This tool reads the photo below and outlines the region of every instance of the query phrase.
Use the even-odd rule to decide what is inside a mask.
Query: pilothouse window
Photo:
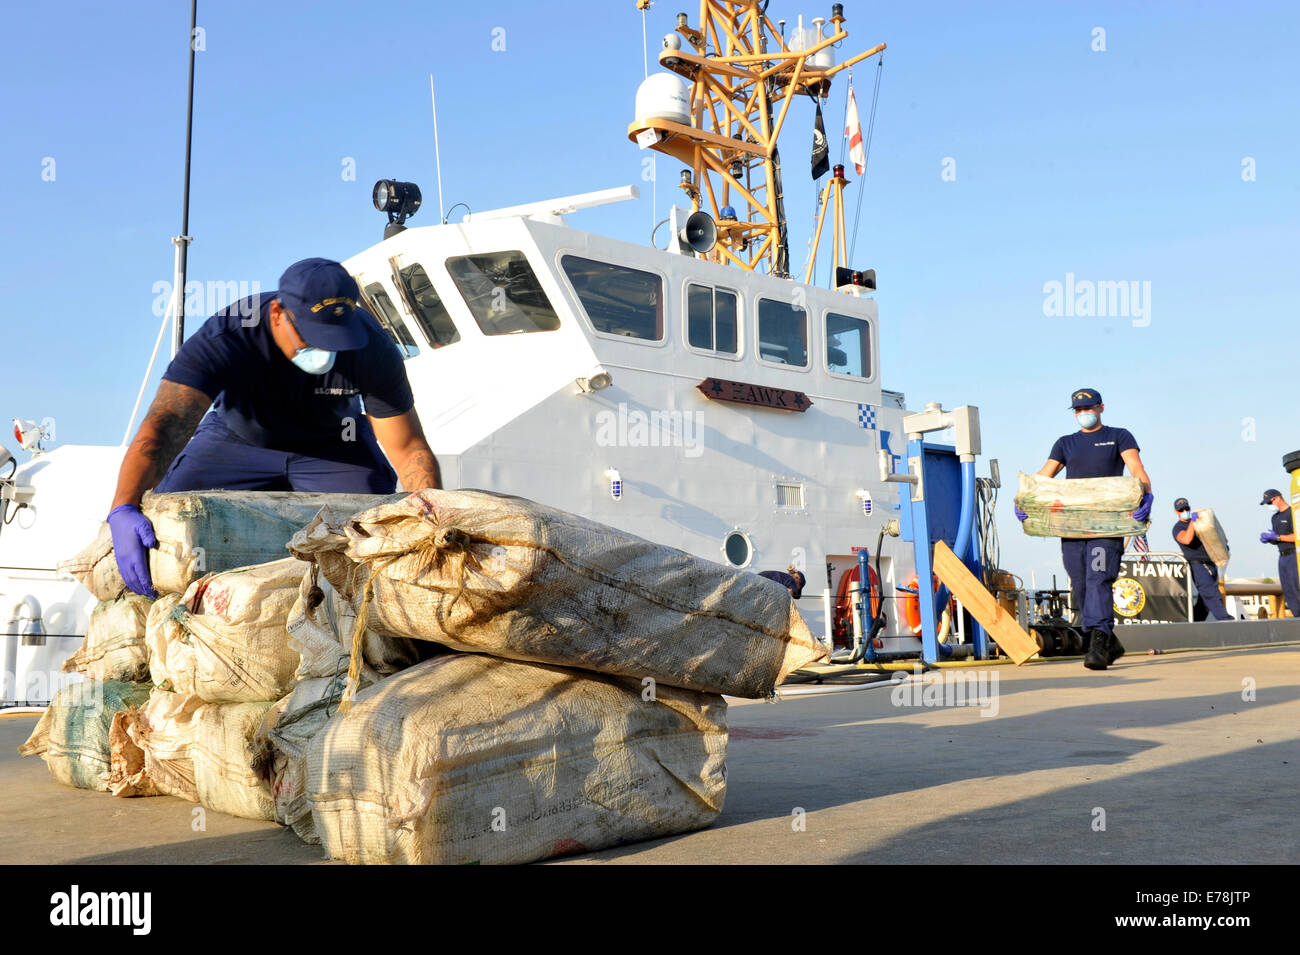
[[[409,358],[418,354],[419,350],[397,310],[381,283],[372,283],[364,288],[364,295],[368,309],[393,338],[405,358]]]
[[[807,366],[807,310],[777,300],[760,299],[758,310],[759,355],[765,360],[802,367]]]
[[[493,253],[454,257],[447,260],[446,266],[484,335],[492,336],[558,330],[560,321],[523,253],[515,250]]]
[[[561,264],[595,329],[599,332],[652,341],[661,341],[663,337],[663,282],[657,274],[570,255],[562,256]]]
[[[737,354],[738,334],[737,294],[724,290],[689,283],[687,291],[688,342],[693,347],[731,354]]]
[[[826,317],[826,347],[828,368],[831,372],[869,379],[872,375],[870,325],[866,320],[835,313],[828,313]]]
[[[459,334],[447,310],[424,268],[417,262],[397,269],[397,279],[407,298],[407,302],[431,346],[437,348],[459,341]]]

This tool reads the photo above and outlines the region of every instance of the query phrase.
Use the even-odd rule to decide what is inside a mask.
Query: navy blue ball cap
[[[1072,394],[1071,405],[1073,409],[1085,408],[1101,404],[1102,400],[1100,393],[1094,389],[1083,388],[1077,390]]]
[[[1281,492],[1276,489],[1266,489],[1263,494],[1263,498],[1260,503],[1262,505],[1266,505],[1271,504],[1273,498],[1282,496]]]
[[[294,325],[305,342],[310,346],[330,351],[348,351],[361,348],[366,344],[368,337],[359,304],[359,289],[354,279],[340,263],[322,258],[310,258],[295,263],[287,268],[280,278],[278,297],[282,305],[292,312]]]
[[[1190,505],[1188,499],[1184,497],[1179,497],[1174,503],[1174,509],[1177,511],[1181,511],[1186,509],[1190,509]]]

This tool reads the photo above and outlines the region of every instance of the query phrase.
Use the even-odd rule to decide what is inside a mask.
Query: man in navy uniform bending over
[[[1131,514],[1137,522],[1149,519],[1153,498],[1149,478],[1140,459],[1138,446],[1132,434],[1125,429],[1101,425],[1101,417],[1104,407],[1100,394],[1095,389],[1079,389],[1072,394],[1070,402],[1081,430],[1057,439],[1039,476],[1053,477],[1064,467],[1067,479],[1122,476],[1126,467],[1142,484],[1144,495],[1140,506]],[[1063,562],[1069,576],[1075,606],[1082,608],[1081,624],[1090,639],[1083,665],[1101,671],[1124,654],[1124,649],[1113,633],[1114,616],[1112,586],[1118,575],[1124,544],[1124,537],[1109,538],[1062,539]],[[1028,515],[1016,507],[1016,517],[1023,522]]]
[[[1193,525],[1199,516],[1191,510],[1187,498],[1180,498],[1175,501],[1174,507],[1180,519],[1174,526],[1172,533],[1189,565],[1190,571],[1201,599],[1207,611],[1216,620],[1235,620],[1227,611],[1219,590],[1217,568],[1210,558]]]
[[[360,306],[357,284],[339,262],[316,258],[294,263],[282,274],[278,291],[265,296],[252,296],[212,316],[185,342],[165,372],[157,394],[122,462],[109,520],[117,564],[130,591],[154,597],[146,550],[157,545],[152,524],[138,509],[143,493],[219,489],[392,494],[399,476],[405,492],[442,486],[438,465],[421,428],[401,355],[388,333]]]
[[[786,572],[774,571],[759,571],[758,576],[770,579],[786,587],[793,599],[799,599],[803,588],[806,583],[806,576],[791,565]]]

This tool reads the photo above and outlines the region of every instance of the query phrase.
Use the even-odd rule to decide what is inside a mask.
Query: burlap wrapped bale
[[[83,680],[62,689],[57,693],[28,740],[19,749],[21,755],[41,755],[55,779],[64,784],[84,789],[108,791],[111,760],[110,732],[114,716],[120,710],[147,702],[150,686],[119,681]]]
[[[183,642],[183,633],[173,615],[182,609],[183,594],[163,594],[153,604],[146,619],[146,644],[151,680],[154,685],[170,692],[176,692],[176,685],[166,664],[172,644]],[[186,695],[193,695],[191,686]]]
[[[296,680],[328,677],[347,671],[356,622],[356,609],[335,590],[316,565],[311,564],[301,580],[297,599],[289,611],[286,626],[290,648],[299,654],[300,662],[295,674]],[[430,642],[379,634],[367,629],[363,637],[362,656],[369,677],[362,682],[375,682],[382,677],[393,674],[435,654],[440,649]]]
[[[1029,536],[1071,538],[1121,537],[1145,534],[1150,523],[1135,521],[1131,515],[1141,504],[1144,493],[1140,480],[1130,476],[1072,479],[1057,479],[1020,473],[1015,504],[1029,516],[1021,525]]]
[[[145,493],[140,508],[153,524],[159,547],[150,550],[150,570],[154,588],[159,594],[184,592],[199,576],[284,558],[286,541],[325,505],[350,514],[401,497],[394,495],[227,491],[190,491],[159,494]],[[75,556],[58,564],[59,568],[70,572],[101,601],[114,600],[126,590],[114,558],[111,531],[105,521],[94,541]]]
[[[650,693],[636,680],[502,660],[482,655],[448,655],[423,662],[362,692],[350,714],[334,716],[307,750],[308,786],[316,829],[330,857],[353,863],[519,863],[694,830],[709,825],[721,811],[725,794],[726,702],[720,697],[660,685]]]
[[[154,688],[148,700],[126,727],[129,738],[143,752],[145,777],[161,792],[196,802],[198,797],[192,751],[198,728],[197,715],[204,703],[197,696]]]
[[[310,562],[319,569],[319,579],[326,581],[347,601],[354,601],[357,595],[353,591],[353,580],[357,566],[347,555],[346,522],[357,512],[327,504],[320,509],[288,542],[289,553],[301,560]],[[405,499],[403,494],[398,500]]]
[[[298,836],[310,844],[321,843],[312,818],[312,808],[307,792],[307,751],[312,741],[338,710],[347,678],[345,670],[331,677],[305,679],[297,685],[289,696],[277,702],[267,712],[254,740],[254,770],[269,783],[274,802],[274,820],[293,829]],[[376,681],[373,672],[368,669],[361,682],[362,689]]]
[[[270,821],[274,820],[274,803],[270,786],[253,768],[255,754],[254,737],[272,703],[268,702],[205,704],[197,713],[197,730],[192,749],[192,755],[198,800],[206,808],[244,818]]]
[[[1225,571],[1230,555],[1226,534],[1212,508],[1192,508],[1198,519],[1192,524],[1197,537],[1204,546],[1208,556],[1216,565],[1221,572]]]
[[[156,784],[147,774],[144,750],[131,737],[131,729],[138,723],[141,707],[127,707],[114,714],[109,733],[110,753],[110,770],[107,782],[109,790],[114,795],[122,798],[167,795],[166,791]]]
[[[192,583],[183,596],[164,596],[157,601],[147,621],[146,639],[150,655],[150,668],[155,684],[177,692],[196,695],[207,702],[255,702],[279,699],[292,689],[300,655],[290,647],[286,623],[308,565],[292,557],[206,576]]]
[[[479,491],[425,490],[354,516],[345,524],[346,538],[315,520],[290,542],[292,553],[314,557],[335,588],[359,606],[368,601],[367,625],[376,631],[439,642],[453,649],[655,680],[667,685],[747,697],[767,697],[789,672],[826,656],[825,648],[810,632],[786,590],[780,585],[525,499]],[[357,567],[336,560],[342,549]]]
[[[127,590],[113,556],[113,547],[110,526],[103,521],[94,540],[75,555],[60,562],[56,565],[59,570],[70,573],[100,601],[109,601],[117,599]],[[161,565],[170,560],[170,550],[163,552],[151,552],[150,557],[151,568],[156,568],[166,576]]]
[[[298,599],[291,610],[287,624],[290,646],[298,652],[301,660],[296,676],[299,682],[288,696],[275,703],[267,713],[257,734],[255,767],[269,781],[275,802],[275,821],[290,827],[308,843],[319,844],[311,816],[311,807],[306,794],[306,750],[311,741],[338,708],[347,682],[350,650],[356,622],[355,610],[312,565],[301,581]],[[367,629],[364,636],[359,687],[363,688],[439,652],[447,652],[431,642],[379,635]]]
[[[148,653],[146,643],[146,620],[154,602],[148,598],[133,594],[127,594],[114,600],[100,603],[92,610],[83,644],[62,666],[63,672],[81,672],[91,679],[144,682],[149,679]]]

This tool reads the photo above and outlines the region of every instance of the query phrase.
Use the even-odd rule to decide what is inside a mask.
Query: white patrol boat
[[[874,271],[850,269],[843,194],[850,182],[837,165],[825,181],[812,259],[798,275],[791,275],[777,142],[796,96],[825,96],[840,70],[883,51],[883,44],[836,63],[847,37],[840,3],[829,17],[785,32],[755,0],[701,0],[699,21],[681,15],[637,97],[628,138],[682,162],[681,187],[690,209],[674,209],[666,249],[629,243],[572,228],[565,217],[588,206],[637,197],[632,186],[465,216],[462,222],[406,228],[404,221],[420,204],[418,186],[385,179],[375,186],[375,203],[391,220],[384,240],[345,260],[371,310],[401,349],[422,422],[448,487],[480,488],[528,497],[743,570],[802,570],[808,581],[798,605],[812,628],[846,655],[864,643],[849,595],[857,586],[859,549],[868,548],[886,621],[871,654],[916,654],[921,646],[897,596],[914,572],[912,549],[879,544],[897,525],[899,496],[883,472],[904,469],[903,394],[884,389]],[[5,512],[0,537],[0,584],[5,640],[3,705],[44,704],[66,677],[58,669],[84,635],[93,596],[55,566],[92,540],[108,511],[125,446],[40,448],[41,427],[30,421],[18,430],[31,458],[0,473]],[[824,226],[829,224],[836,288],[808,285]],[[177,239],[177,293],[184,288],[184,239]]]

